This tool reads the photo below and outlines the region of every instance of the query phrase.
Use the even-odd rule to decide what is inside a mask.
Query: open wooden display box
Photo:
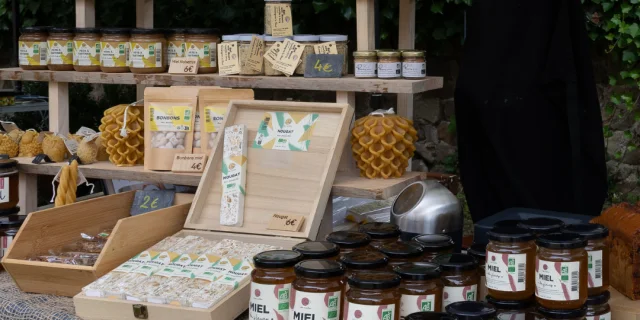
[[[195,235],[214,240],[232,239],[250,243],[275,245],[288,249],[301,242],[316,238],[329,199],[332,186],[348,134],[349,124],[353,115],[353,108],[346,104],[261,101],[230,101],[224,127],[239,124],[245,124],[248,130],[246,191],[244,213],[244,224],[240,227],[220,226],[221,174],[223,135],[218,135],[211,158],[206,167],[183,230],[177,236]],[[76,314],[83,319],[105,319],[136,320],[133,309],[145,308],[149,320],[162,320],[186,319],[195,320],[233,320],[248,308],[250,296],[250,281],[244,283],[210,309],[200,309],[170,305],[87,297],[81,293],[74,297]],[[260,124],[267,111],[317,113],[318,117],[307,152],[286,151],[252,148]],[[299,231],[266,230],[273,213],[302,215],[306,218]]]
[[[135,191],[131,191],[31,213],[23,224],[2,261],[4,267],[22,291],[34,293],[51,294],[71,297],[81,292],[82,288],[118,266],[140,252],[181,229],[189,210],[193,195],[189,194],[176,194],[173,206],[137,216],[130,216],[130,211],[135,195]],[[93,266],[83,266],[24,260],[35,255],[46,255],[50,249],[57,249],[81,239],[81,233],[96,234],[106,229],[113,229],[98,258]]]

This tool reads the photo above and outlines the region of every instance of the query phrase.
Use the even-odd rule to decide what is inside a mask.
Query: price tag
[[[342,72],[344,61],[344,56],[340,54],[311,54],[307,56],[306,67],[304,76],[308,78],[339,78],[342,76]]]
[[[264,40],[258,37],[254,36],[253,35],[250,45],[249,55],[245,62],[246,65],[253,70],[261,72],[263,69],[263,63],[264,59],[263,58],[265,45]]]
[[[273,214],[273,215],[268,224],[267,229],[272,230],[277,230],[292,231],[296,232],[300,230],[303,224],[305,219],[303,215],[281,214]]]
[[[199,57],[175,57],[171,59],[169,70],[168,72],[171,74],[197,74],[199,66]]]
[[[139,190],[135,192],[135,197],[129,213],[133,216],[169,207],[174,203],[175,192],[166,190],[162,191],[151,191]]]
[[[207,158],[206,154],[176,154],[173,163],[171,171],[178,173],[199,173],[203,172],[206,164]]]
[[[320,43],[321,44],[314,45],[314,53],[317,54],[338,54],[338,53],[335,40],[330,42]]]
[[[240,66],[238,50],[238,44],[234,41],[235,42],[223,43],[219,44],[218,59],[220,63],[219,70],[219,75],[231,75],[240,73]]]
[[[294,71],[301,62],[300,60],[306,46],[300,43],[287,39],[286,38],[281,46],[281,49],[276,59],[272,62],[273,68],[284,73],[289,76],[293,75]]]
[[[283,4],[276,4],[272,5],[271,16],[271,22],[272,36],[279,37],[292,36],[293,32],[291,6]]]

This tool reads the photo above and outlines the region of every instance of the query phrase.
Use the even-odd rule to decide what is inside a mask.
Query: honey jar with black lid
[[[599,224],[573,224],[566,226],[563,232],[577,234],[583,237],[587,240],[587,245],[585,249],[588,255],[588,296],[598,295],[606,292],[609,288],[609,246],[607,242],[607,238],[609,234],[609,230],[604,226]]]
[[[372,239],[366,234],[361,232],[351,231],[337,231],[329,234],[326,238],[327,241],[335,244],[340,247],[340,255],[342,256],[351,252],[358,251],[367,250]]]
[[[401,281],[401,277],[393,272],[377,271],[357,273],[349,277],[348,282],[350,288],[347,292],[344,314],[344,320],[371,319],[380,319],[399,320],[399,312],[401,295],[398,289]]]
[[[358,272],[381,271],[390,270],[388,267],[389,258],[385,255],[376,251],[356,251],[341,256],[339,261],[344,264],[347,270],[346,275],[348,277]]]
[[[457,253],[440,255],[431,261],[440,265],[441,273],[441,278],[444,284],[443,293],[443,308],[452,303],[463,301],[477,301],[479,278],[477,271],[477,262],[472,256],[465,254]]]
[[[422,247],[423,251],[423,256],[422,260],[428,262],[434,258],[439,255],[453,252],[455,245],[451,237],[447,235],[443,234],[426,234],[415,236],[412,240],[412,242],[416,243]]]
[[[389,265],[394,266],[410,262],[417,262],[422,260],[422,256],[423,252],[420,246],[412,243],[400,242],[393,242],[384,244],[378,247],[378,250],[389,258]]]
[[[537,248],[534,242],[535,236],[530,230],[521,228],[513,228],[504,227],[500,228],[494,228],[486,234],[490,241],[486,248],[486,264],[485,269],[488,294],[494,298],[502,300],[524,300],[529,299],[534,295],[535,289],[535,266],[536,252]]]
[[[336,261],[328,260],[319,260],[313,259],[302,261],[295,265],[294,270],[297,277],[293,284],[293,288],[291,296],[290,315],[290,319],[309,319],[342,320],[342,315],[341,310],[343,303],[342,299],[345,292],[345,279],[344,281],[345,268],[342,264]]]
[[[443,285],[440,276],[440,268],[437,264],[426,262],[418,262],[414,263],[408,263],[400,265],[394,267],[394,271],[402,277],[400,286],[401,300],[400,315],[401,319],[413,313],[426,311],[435,312],[442,310],[442,299]]]
[[[255,268],[252,274],[249,309],[249,317],[252,319],[257,319],[280,320],[289,318],[291,288],[296,276],[294,270],[294,266],[302,260],[302,254],[291,250],[273,250],[260,253],[253,257]]]
[[[327,241],[308,241],[297,244],[291,250],[301,253],[303,256],[303,260],[314,259],[322,259],[337,260],[339,255],[340,251],[339,247],[335,244]]]
[[[360,226],[359,231],[368,235],[372,238],[370,245],[375,248],[383,244],[397,242],[401,233],[400,228],[396,225],[391,223],[377,222],[369,222],[371,223],[366,223]]]

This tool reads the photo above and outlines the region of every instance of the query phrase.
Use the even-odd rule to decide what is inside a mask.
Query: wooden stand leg
[[[56,132],[65,135],[69,132],[69,100],[68,83],[53,82],[49,82],[49,131]]]
[[[371,50],[375,49],[375,13],[374,8],[375,4],[375,0],[356,0],[357,35],[357,49],[361,51]]]
[[[353,158],[350,140],[351,135],[350,133],[348,138],[345,144],[340,163],[338,167],[337,175],[342,174],[353,174],[358,175],[357,167]],[[354,108],[356,101],[354,92],[336,92],[336,102],[341,103],[347,103]],[[352,128],[355,121],[355,115],[351,120],[350,129]]]
[[[333,208],[332,204],[333,200],[333,196],[330,194],[321,223],[319,227],[318,233],[315,240],[320,241],[324,241],[327,235],[333,231]]]
[[[37,210],[37,175],[24,173],[25,172],[19,172],[19,198],[20,214],[24,215],[28,214]]]
[[[153,19],[154,11],[154,0],[136,0],[136,28],[153,28],[154,23]],[[144,98],[144,91],[147,86],[145,85],[137,85],[136,92],[136,99],[140,100]]]
[[[95,0],[76,0],[76,27],[80,28],[87,27],[95,27]]]
[[[415,49],[415,18],[416,0],[399,0],[399,49]],[[397,94],[397,114],[407,118],[413,120],[413,94]],[[411,171],[411,161],[409,161],[408,171]]]

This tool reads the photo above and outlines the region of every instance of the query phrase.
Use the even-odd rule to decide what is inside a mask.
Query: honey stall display
[[[486,248],[486,265],[485,269],[486,277],[486,284],[489,295],[496,299],[505,300],[525,300],[530,298],[534,295],[535,289],[535,280],[536,246],[534,242],[535,237],[529,230],[521,228],[494,228],[487,234],[490,241]]]
[[[399,288],[401,295],[400,317],[403,318],[413,313],[426,311],[433,312],[439,312],[442,308],[442,300],[443,284],[440,278],[440,268],[437,264],[425,262],[419,262],[415,263],[408,263],[399,265],[394,267],[394,271],[401,276],[402,280]]]
[[[290,301],[290,319],[309,319],[342,320],[342,311],[343,299],[345,291],[345,279],[344,281],[345,267],[337,261],[312,259],[303,261],[295,265],[294,269],[296,275],[296,279],[293,283]]]
[[[401,295],[398,288],[400,284],[401,280],[400,276],[392,272],[377,271],[357,273],[348,278],[348,283],[350,288],[347,293],[343,320],[372,319],[382,319],[399,320],[399,312]]]

